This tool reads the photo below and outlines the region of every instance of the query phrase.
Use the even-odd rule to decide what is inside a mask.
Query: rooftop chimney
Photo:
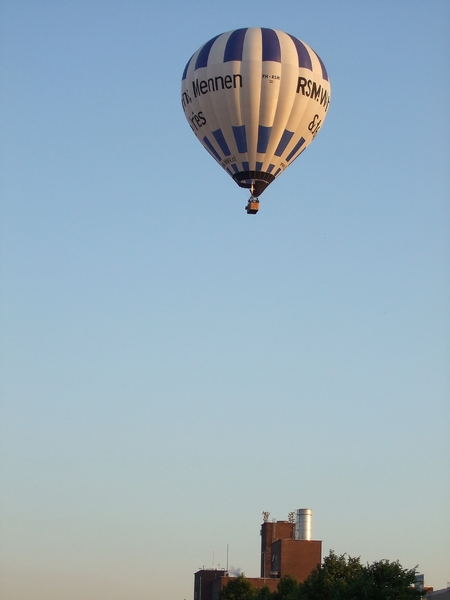
[[[295,534],[295,539],[300,540],[305,540],[310,541],[312,538],[312,509],[297,509],[296,513]]]

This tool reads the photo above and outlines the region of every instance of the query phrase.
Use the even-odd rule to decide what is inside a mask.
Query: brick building
[[[259,578],[246,578],[254,587],[259,588],[267,585],[271,591],[275,591],[281,578],[287,575],[291,575],[301,582],[305,579],[317,565],[321,563],[322,542],[311,540],[311,523],[312,513],[310,509],[298,509],[296,521],[291,514],[288,521],[268,521],[268,513],[264,513],[265,518],[261,526],[261,570]],[[219,592],[231,579],[225,569],[203,569],[196,572],[194,576],[194,600],[218,600]]]

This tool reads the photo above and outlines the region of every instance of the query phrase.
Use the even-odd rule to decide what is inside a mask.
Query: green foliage
[[[415,569],[408,570],[402,568],[398,561],[394,562],[382,560],[366,566],[361,565],[360,559],[349,557],[345,555],[338,556],[332,551],[299,587],[299,593],[294,600],[412,600],[421,598],[424,594],[412,586],[415,581]]]
[[[394,562],[390,562],[387,560],[382,560],[373,563],[365,568],[365,578],[360,590],[364,592],[366,600],[408,600],[422,597],[425,594],[411,586],[415,583],[416,569],[407,570],[402,568],[398,561]]]
[[[269,587],[266,585],[261,588],[256,590],[256,593],[254,597],[254,600],[273,600],[273,592],[270,591]]]
[[[280,580],[276,592],[271,592],[267,586],[257,590],[243,575],[233,579],[219,592],[219,600],[417,600],[426,594],[413,587],[416,574],[416,569],[403,569],[398,561],[392,562],[385,560],[378,561],[366,566],[362,565],[359,558],[353,558],[344,554],[338,556],[331,550],[329,555],[325,558],[322,564],[317,566],[303,583],[298,583],[294,577],[287,575]]]
[[[274,592],[272,598],[274,600],[295,600],[298,598],[299,588],[299,583],[294,577],[290,575],[285,575],[280,581],[277,587],[277,592]]]
[[[227,585],[219,591],[219,600],[254,600],[256,592],[255,587],[246,579],[244,574],[243,574],[235,578],[231,578]]]
[[[342,599],[349,600],[353,597],[350,594],[354,585],[355,581],[359,581],[363,576],[364,567],[361,564],[359,558],[346,557],[346,555],[338,556],[331,550],[329,556],[325,557],[323,563],[314,569],[305,581],[300,586],[298,598],[309,600],[335,600]]]

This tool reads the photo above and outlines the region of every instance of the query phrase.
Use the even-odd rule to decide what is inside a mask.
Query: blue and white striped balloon
[[[239,186],[252,189],[252,195],[257,196],[297,158],[314,138],[324,121],[330,102],[330,86],[326,69],[318,55],[307,45],[293,36],[277,30],[262,28],[244,28],[218,35],[206,43],[191,57],[183,73],[181,95],[185,116],[198,139],[218,163],[223,167]]]

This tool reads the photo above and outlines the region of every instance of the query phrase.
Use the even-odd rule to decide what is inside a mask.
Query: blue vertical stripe
[[[275,173],[274,175],[275,177],[281,172],[281,168],[279,168]]]
[[[185,80],[187,75],[187,71],[191,62],[193,55],[192,55],[185,67],[182,78],[182,82],[183,81]]]
[[[261,28],[262,38],[262,61],[270,61],[281,62],[281,51],[279,39],[277,34],[274,30],[265,28]]]
[[[242,162],[243,167],[243,171],[247,171],[251,170],[249,168],[249,162]]]
[[[210,51],[213,44],[219,36],[219,34],[206,43],[201,49],[197,57],[194,71],[195,70],[207,66]]]
[[[224,57],[224,62],[237,61],[242,61],[243,48],[245,36],[248,28],[242,28],[244,29],[239,29],[232,32],[228,40],[225,48]]]
[[[224,155],[225,156],[229,156],[232,154],[231,153],[228,146],[221,129],[219,129],[212,132],[218,144]]]
[[[270,174],[273,170],[275,166],[274,164],[270,164],[267,170],[268,171],[266,172]]]
[[[203,142],[207,147],[213,155],[218,161],[221,161],[221,157],[220,156],[214,148],[213,146],[207,137],[206,136],[203,138]]]
[[[328,81],[328,75],[324,64],[318,55],[315,52],[315,54],[319,61],[322,69],[322,75],[324,80]]]
[[[295,133],[288,130],[286,128],[275,152],[275,156],[281,157],[286,147],[294,134]]]
[[[237,166],[234,162],[231,166],[235,173],[238,173],[239,171]]]
[[[247,143],[246,136],[245,125],[240,126],[232,126],[233,133],[238,150],[239,153],[247,153]]]
[[[295,44],[298,56],[298,65],[299,67],[308,69],[312,71],[312,63],[310,55],[307,49],[303,43],[292,35],[288,34],[294,43]]]
[[[289,162],[298,151],[305,142],[305,140],[302,136],[299,141],[292,150],[286,158],[287,162]]]
[[[258,132],[257,153],[266,153],[267,147],[272,129],[272,127],[266,127],[259,124]]]
[[[262,169],[263,162],[258,162],[257,160],[256,165],[256,171],[261,171]]]

